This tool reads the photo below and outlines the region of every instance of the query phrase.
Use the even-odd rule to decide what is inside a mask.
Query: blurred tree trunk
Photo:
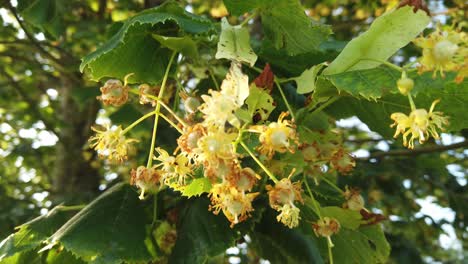
[[[73,89],[81,88],[68,78],[62,78],[62,86],[59,90],[59,109],[57,109],[57,115],[62,125],[56,149],[57,156],[53,176],[53,187],[56,200],[79,201],[91,199],[97,195],[100,179],[98,169],[91,165],[93,158],[86,159],[83,153],[91,132],[90,127],[94,123],[100,105],[94,100],[81,108],[72,96]]]

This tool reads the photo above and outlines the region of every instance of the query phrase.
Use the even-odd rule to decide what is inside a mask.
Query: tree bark
[[[57,112],[57,116],[62,124],[60,131],[59,141],[56,147],[56,159],[53,177],[53,188],[56,201],[77,202],[88,201],[97,195],[100,179],[98,169],[92,166],[92,160],[86,159],[84,155],[84,148],[90,135],[90,126],[94,123],[99,107],[98,103],[94,101],[80,108],[77,102],[73,99],[72,94],[73,89],[79,89],[81,85],[77,85],[66,78],[62,78],[62,86],[59,91],[60,108]]]

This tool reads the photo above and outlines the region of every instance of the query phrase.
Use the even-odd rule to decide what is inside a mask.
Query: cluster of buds
[[[320,177],[326,172],[336,171],[343,175],[349,174],[355,168],[355,160],[342,145],[342,144],[336,134],[329,132],[324,134],[317,133],[318,140],[308,143],[302,143],[299,148],[306,165],[303,171],[307,176],[312,177],[318,186]]]

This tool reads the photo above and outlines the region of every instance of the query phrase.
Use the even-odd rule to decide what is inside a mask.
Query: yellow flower
[[[204,120],[203,122],[207,128],[211,126],[223,128],[227,122],[235,126],[239,125],[239,121],[235,115],[235,112],[239,107],[231,96],[225,95],[220,92],[211,90],[209,90],[210,96],[206,95],[202,95],[201,97],[205,102],[200,106],[200,110],[204,115]]]
[[[198,146],[198,142],[202,137],[206,135],[206,129],[200,124],[196,124],[192,126],[188,126],[184,128],[184,133],[177,139],[178,147],[185,155],[197,163],[199,162],[198,158],[201,152],[200,148]]]
[[[143,200],[144,198],[145,192],[156,193],[160,187],[161,175],[161,171],[157,170],[156,165],[151,168],[147,168],[144,166],[139,166],[136,170],[132,168],[131,175],[130,184],[136,186],[142,190],[140,194],[139,199]]]
[[[425,109],[416,109],[411,112],[409,116],[402,113],[392,113],[391,118],[395,122],[390,126],[392,127],[396,126],[396,131],[393,138],[396,138],[399,134],[403,134],[403,145],[411,149],[414,149],[414,140],[418,139],[419,143],[423,143],[431,136],[436,139],[439,139],[438,130],[443,130],[444,126],[448,125],[448,119],[444,116],[442,112],[433,112],[435,106],[440,100],[435,100],[432,104],[428,113]],[[409,141],[406,138],[411,134]]]
[[[126,139],[126,138],[120,125],[112,130],[108,124],[104,130],[99,130],[96,128],[92,127],[92,130],[96,132],[96,135],[90,138],[89,141],[91,143],[91,147],[98,151],[100,157],[107,157],[108,160],[121,162],[127,159],[128,153],[130,147],[130,143],[137,142],[137,140],[133,139]]]
[[[251,168],[246,167],[239,170],[238,173],[235,173],[227,175],[227,180],[231,186],[236,187],[238,190],[243,191],[249,191],[252,189],[256,182],[259,177]]]
[[[273,156],[275,152],[284,153],[288,151],[294,153],[294,147],[291,143],[293,142],[298,143],[298,138],[296,132],[295,127],[292,121],[283,119],[289,114],[287,112],[283,112],[279,117],[277,122],[273,122],[266,126],[258,126],[252,127],[252,130],[256,130],[261,132],[259,139],[261,144],[258,149],[259,153],[266,155],[269,159]]]
[[[254,198],[259,194],[257,193],[250,193],[246,194],[243,192],[238,190],[234,187],[232,187],[225,183],[213,185],[209,195],[210,196],[212,205],[210,206],[209,210],[212,210],[214,214],[219,214],[220,210],[231,223],[231,227],[238,223],[243,221],[250,217],[250,213],[254,210],[252,206],[252,202]]]
[[[278,210],[281,212],[277,217],[277,221],[282,223],[290,228],[298,227],[299,223],[300,218],[301,219],[299,215],[300,211],[300,209],[293,205],[289,204],[285,204]]]
[[[216,129],[212,129],[208,131],[206,135],[200,138],[198,142],[198,146],[201,150],[200,159],[207,161],[215,161],[219,159],[232,159],[236,157],[232,142],[237,138],[237,133],[227,133],[222,130]]]
[[[241,171],[241,168],[237,159],[218,159],[214,160],[206,160],[203,165],[204,165],[204,176],[210,179],[213,184],[218,183],[221,181],[225,182],[224,181],[231,178],[237,178]]]
[[[437,30],[426,37],[417,38],[414,42],[415,44],[423,49],[422,53],[423,55],[420,59],[421,66],[419,68],[420,73],[428,71],[434,71],[434,78],[438,71],[444,77],[444,71],[449,71],[458,70],[463,60],[468,54],[468,50],[466,46],[468,39],[467,33],[459,32],[452,29],[444,31],[437,27]]]
[[[303,202],[301,194],[302,189],[299,182],[293,183],[288,178],[284,178],[277,182],[274,187],[267,185],[266,188],[268,192],[270,206],[277,211],[282,212],[277,216],[277,220],[281,222],[290,228],[292,228],[298,225],[300,217],[299,216],[299,209],[294,204],[295,201]]]
[[[193,169],[189,159],[185,155],[181,154],[174,156],[168,154],[168,152],[161,148],[155,148],[159,155],[153,158],[156,160],[160,161],[160,164],[155,167],[162,167],[164,183],[168,185],[181,186],[185,185],[185,181],[187,177],[191,175]]]

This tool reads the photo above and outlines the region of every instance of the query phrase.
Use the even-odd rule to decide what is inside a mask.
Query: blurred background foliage
[[[147,155],[145,151],[135,152],[136,158],[123,165],[108,164],[100,160],[87,144],[91,132],[90,126],[96,123],[101,124],[109,119],[124,126],[141,116],[141,110],[129,104],[119,109],[103,108],[95,98],[100,84],[93,82],[78,70],[81,58],[92,51],[116,32],[122,21],[138,12],[162,4],[162,0],[82,0],[14,1],[2,0],[0,7],[0,131],[0,232],[0,239],[13,232],[15,227],[49,210],[59,204],[74,205],[87,203],[115,183],[128,180],[129,170]],[[354,117],[337,123],[347,145],[359,159],[352,175],[339,178],[339,187],[347,185],[359,187],[363,192],[369,208],[388,217],[383,223],[387,238],[392,245],[391,263],[424,263],[428,262],[459,263],[468,257],[468,188],[466,175],[468,164],[466,144],[461,143],[458,149],[428,149],[415,154],[401,149],[401,143],[386,140],[376,133],[368,131],[367,127]],[[262,37],[262,28],[252,25],[253,45],[260,60],[271,63],[275,73],[298,75],[310,66],[334,58],[339,50],[353,37],[366,30],[375,17],[398,4],[397,0],[327,0],[321,1],[301,0],[309,16],[332,27],[334,33],[329,52],[322,54],[305,54],[292,58],[255,42]],[[435,20],[447,25],[466,18],[468,10],[464,0],[431,1],[427,3]],[[219,20],[228,13],[221,1],[192,0],[179,2],[189,11]],[[404,63],[420,55],[413,45],[409,45],[391,59],[396,63]],[[190,78],[199,78],[198,89],[203,90],[213,86],[211,79],[203,73],[198,76],[189,76],[171,86],[186,85]],[[137,149],[145,150],[151,123],[146,123],[131,133],[141,139]],[[442,144],[465,142],[468,130],[455,134],[444,134]],[[158,137],[159,143],[174,142],[174,135],[169,128],[165,128],[166,133]],[[225,73],[221,71],[213,73],[220,81]]]

